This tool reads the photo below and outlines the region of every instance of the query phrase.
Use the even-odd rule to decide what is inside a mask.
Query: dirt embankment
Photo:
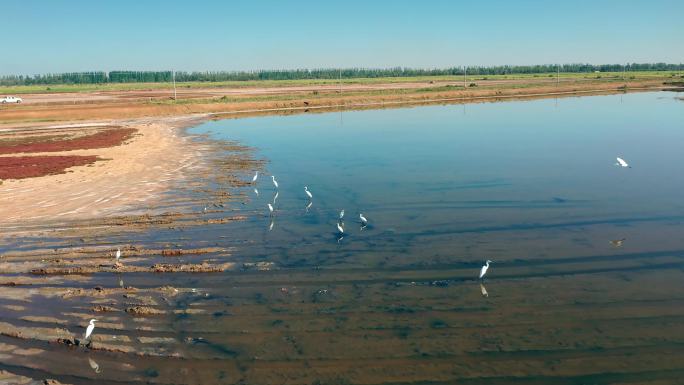
[[[610,92],[625,92],[649,89],[660,89],[667,86],[664,79],[635,79],[623,81],[591,79],[567,79],[558,83],[538,79],[514,80],[480,80],[472,82],[473,86],[465,88],[459,82],[391,83],[387,84],[349,85],[340,88],[328,85],[299,88],[279,88],[267,87],[237,90],[229,88],[198,89],[186,94],[179,94],[179,100],[174,102],[166,98],[154,100],[150,97],[140,97],[146,92],[138,91],[119,91],[108,94],[108,98],[102,98],[102,92],[79,94],[79,103],[69,103],[63,100],[59,94],[52,94],[53,103],[48,95],[26,95],[24,99],[41,98],[42,104],[28,104],[21,106],[11,106],[0,111],[0,121],[17,123],[24,122],[70,120],[137,118],[142,117],[231,112],[245,112],[249,114],[258,114],[268,110],[276,114],[278,110],[320,108],[342,107],[353,108],[369,105],[380,106],[384,103],[423,103],[433,101],[463,102],[522,97],[551,97]]]

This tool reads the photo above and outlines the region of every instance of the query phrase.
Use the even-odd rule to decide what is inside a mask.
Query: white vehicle
[[[7,103],[20,103],[23,101],[22,98],[10,96],[8,96],[0,98],[0,103],[4,104]]]

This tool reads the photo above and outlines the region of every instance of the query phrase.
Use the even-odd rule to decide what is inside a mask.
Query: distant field
[[[48,85],[10,86],[0,86],[0,95],[15,94],[40,93],[87,92],[98,91],[133,91],[174,88],[171,83],[108,83],[106,84],[70,84]],[[340,81],[335,79],[306,79],[304,80],[271,80],[249,81],[197,82],[180,82],[176,83],[177,88],[187,89],[212,88],[271,87],[339,84]],[[620,72],[585,73],[560,73],[560,79],[590,79],[621,80],[623,75],[628,79],[643,79],[668,78],[684,76],[684,72],[668,71],[635,71],[624,74]],[[391,77],[369,78],[344,78],[340,80],[344,84],[369,84],[394,83],[462,81],[464,76],[421,76],[417,77]],[[484,75],[467,76],[468,81],[475,80],[501,80],[524,79],[555,78],[557,73],[543,73],[539,74]]]

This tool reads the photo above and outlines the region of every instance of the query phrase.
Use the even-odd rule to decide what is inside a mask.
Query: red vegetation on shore
[[[76,138],[61,140],[47,140],[43,142],[21,143],[0,143],[0,154],[30,153],[43,152],[50,152],[65,151],[81,149],[105,148],[119,145],[132,137],[137,130],[133,128],[118,128],[103,131],[90,135]]]
[[[0,179],[22,179],[47,175],[58,174],[65,173],[65,169],[75,166],[80,166],[93,163],[98,160],[97,156],[92,155],[90,156],[37,156],[15,157],[0,157]]]

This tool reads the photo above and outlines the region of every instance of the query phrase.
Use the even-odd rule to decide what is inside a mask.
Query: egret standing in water
[[[340,212],[339,217],[340,220],[342,220],[344,216],[345,212],[343,208]]]
[[[312,199],[312,193],[308,190],[308,186],[305,186],[304,188],[305,192],[309,199]]]
[[[272,179],[273,185],[274,185],[277,190],[279,186],[278,183],[273,175],[272,174]]]
[[[479,276],[479,279],[482,279],[488,271],[489,265],[492,261],[491,260],[487,260],[485,265],[481,268]]]
[[[625,168],[631,168],[627,162],[623,159],[619,157],[616,158],[617,162],[615,165],[618,166]]]
[[[269,203],[267,204],[269,211],[269,216],[272,216],[274,211],[274,210],[273,206]]]
[[[367,218],[364,217],[362,213],[361,214],[360,212],[359,217],[361,221],[362,226],[365,227],[368,225],[368,221]]]
[[[120,248],[117,248],[117,251],[115,255],[116,262],[119,262],[121,256],[121,252]]]
[[[258,171],[256,171],[255,174],[252,179],[252,183],[255,183],[257,181],[258,177]]]
[[[87,340],[90,338],[95,326],[96,319],[91,319],[89,323],[89,326],[87,327],[84,339]]]

